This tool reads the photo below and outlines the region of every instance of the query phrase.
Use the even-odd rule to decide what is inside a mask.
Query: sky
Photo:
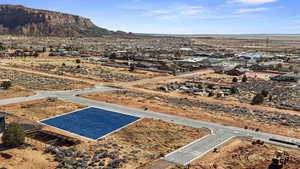
[[[141,33],[172,34],[300,34],[300,12],[299,8],[300,4],[300,0],[0,0],[0,4],[17,4],[32,8],[45,9],[68,13],[78,15],[89,18],[98,26],[113,30],[120,30],[128,32]]]

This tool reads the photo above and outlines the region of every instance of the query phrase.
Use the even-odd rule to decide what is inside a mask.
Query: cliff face
[[[0,5],[0,34],[26,35],[29,36],[99,36],[104,35],[115,34],[115,33],[106,29],[98,27],[92,23],[89,19],[74,15],[71,15],[57,12],[53,12],[44,10],[40,10],[28,8],[22,6],[10,5]]]

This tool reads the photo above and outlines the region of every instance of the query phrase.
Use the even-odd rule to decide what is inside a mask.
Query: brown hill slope
[[[125,34],[118,32],[113,32],[103,28],[98,27],[92,23],[90,19],[74,15],[66,14],[62,13],[43,10],[27,8],[27,7],[16,5],[0,5],[0,34],[26,35],[27,36],[96,36],[118,34]]]

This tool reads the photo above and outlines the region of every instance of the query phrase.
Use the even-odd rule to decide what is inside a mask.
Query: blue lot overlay
[[[121,128],[141,118],[132,116],[119,113],[91,107],[86,109],[80,110],[75,112],[60,116],[40,121],[42,123],[72,133],[91,139],[96,140],[104,136],[109,133]]]

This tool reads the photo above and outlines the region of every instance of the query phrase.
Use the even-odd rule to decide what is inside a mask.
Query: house
[[[207,59],[203,59],[200,64],[201,66],[206,67],[214,67],[220,65],[223,61],[224,63],[224,59],[214,58],[205,58]]]
[[[242,54],[237,55],[241,58],[250,59],[248,60],[253,59],[258,59],[262,58],[262,56],[257,54],[242,53]]]
[[[239,76],[245,73],[246,72],[241,71],[237,69],[232,69],[230,70],[224,72],[224,73],[231,76]]]
[[[190,67],[195,66],[199,67],[204,60],[208,58],[206,57],[191,57],[186,59],[180,60],[178,60],[174,61],[175,64],[179,66],[185,65],[183,66],[187,67]]]
[[[275,61],[263,62],[259,64],[259,65],[264,68],[267,69],[276,69],[277,66],[278,68],[278,65],[282,65],[285,63],[282,61],[277,61],[273,60]]]
[[[271,76],[271,80],[285,82],[300,82],[300,74],[295,74],[291,73],[291,74],[280,75],[272,77]]]
[[[2,112],[0,112],[0,133],[3,133],[5,129],[5,121],[6,113]]]

